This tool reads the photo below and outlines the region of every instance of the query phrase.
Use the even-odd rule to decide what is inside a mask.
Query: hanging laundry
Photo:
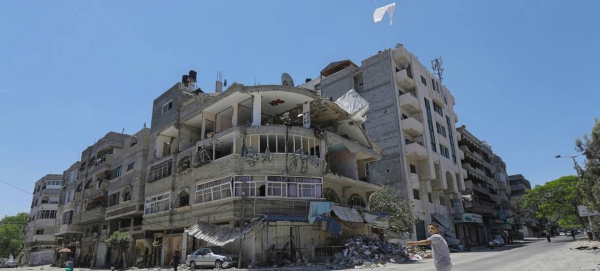
[[[389,14],[390,20],[390,26],[391,26],[393,22],[392,19],[393,14],[395,10],[395,3],[393,3],[376,9],[373,14],[373,18],[375,23],[380,22],[383,18],[386,12]]]

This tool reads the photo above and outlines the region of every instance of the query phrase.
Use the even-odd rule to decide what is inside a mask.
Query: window
[[[173,101],[169,101],[168,103],[164,104],[162,108],[162,112],[163,114],[167,112],[172,109],[173,105]]]
[[[450,156],[448,148],[440,144],[439,146],[440,150],[440,154],[445,157],[450,159]]]
[[[127,165],[127,170],[125,171],[129,171],[135,168],[135,162],[131,163]]]
[[[169,193],[165,193],[165,194],[148,198],[145,201],[145,210],[144,215],[151,214],[166,211],[168,211],[169,207],[170,199],[170,195]]]
[[[431,113],[430,103],[428,99],[426,98],[424,98],[426,110],[427,117],[428,121],[428,125],[430,133],[430,140],[431,148],[433,152],[437,152],[436,147],[437,149],[435,138],[435,133],[433,129],[433,123]]]
[[[411,164],[410,165],[410,172],[416,174],[417,174],[417,169],[415,165]]]
[[[109,196],[109,201],[108,205],[109,207],[117,205],[119,203],[119,199],[120,193],[118,192]]]
[[[148,182],[158,181],[159,180],[167,177],[171,175],[172,171],[172,160],[168,160],[168,161],[162,163],[154,166],[151,168],[148,177]]]
[[[122,172],[122,166],[120,166],[118,167],[113,170],[112,169],[111,175],[111,179],[117,178],[121,176]]]
[[[428,199],[429,203],[433,203],[432,194],[430,193],[428,193]]]
[[[73,211],[70,211],[63,213],[63,217],[62,222],[64,224],[71,224],[72,222]]]
[[[351,206],[355,206],[366,207],[366,204],[361,196],[357,194],[352,194],[348,200],[348,205]]]
[[[442,196],[439,197],[440,205],[442,206],[446,206],[445,200],[446,199]]]
[[[71,183],[77,179],[77,171],[75,170],[73,171],[71,171],[69,175],[68,183]]]
[[[427,86],[427,82],[425,78],[422,76],[421,77],[421,82],[426,86]]]
[[[38,219],[55,219],[57,211],[55,210],[41,210],[43,211],[39,211],[38,217],[40,218]]]
[[[321,90],[321,84],[317,84],[313,87],[315,87],[315,90]]]
[[[436,126],[438,134],[442,135],[442,136],[446,137],[446,128],[441,124],[436,122]]]
[[[326,200],[327,201],[335,203],[341,203],[341,201],[339,197],[335,191],[333,189],[329,188],[325,188],[323,191],[323,196]]]
[[[50,180],[46,182],[46,185],[49,186],[60,186],[61,181],[59,180]]]
[[[437,91],[435,83],[435,81],[432,77],[431,81],[432,85],[434,91]]]
[[[433,102],[434,111],[439,114],[439,115],[443,117],[444,116],[443,111],[443,110],[442,106],[441,106],[435,102]]]
[[[416,200],[420,200],[419,190],[415,189],[413,189],[413,198]]]
[[[447,98],[448,97],[443,97],[444,102],[447,106],[448,105]]]
[[[217,200],[229,197],[231,197],[232,193],[231,184],[231,176],[223,179],[212,181],[206,183],[200,184],[196,186],[195,199],[196,204]]]
[[[44,230],[42,229],[37,229],[35,234],[38,235],[43,235],[44,234]]]

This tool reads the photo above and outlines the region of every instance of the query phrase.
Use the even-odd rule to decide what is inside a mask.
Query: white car
[[[496,247],[501,247],[505,245],[504,240],[501,235],[495,235],[493,241],[493,245]]]
[[[237,267],[238,263],[238,256],[233,254],[221,247],[205,247],[199,249],[195,251],[191,254],[186,256],[186,263],[191,269],[195,269],[197,267],[209,267],[220,268]]]

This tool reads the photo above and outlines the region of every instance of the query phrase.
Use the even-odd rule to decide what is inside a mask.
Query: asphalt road
[[[491,249],[485,248],[466,253],[452,253],[451,257],[453,264],[452,270],[461,271],[533,271],[538,271],[542,270],[546,271],[597,270],[600,257],[600,252],[578,250],[573,248],[584,245],[598,245],[598,242],[591,243],[587,241],[575,241],[570,237],[560,236],[555,238],[549,243],[544,239],[531,239],[499,248]],[[416,263],[401,265],[386,265],[384,269],[423,271],[428,270],[434,270],[433,259],[426,259]]]

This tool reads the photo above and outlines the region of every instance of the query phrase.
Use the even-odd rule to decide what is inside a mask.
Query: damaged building
[[[368,212],[369,196],[380,188],[369,177],[368,168],[371,163],[381,158],[379,148],[369,139],[362,127],[367,103],[348,87],[345,98],[335,101],[323,98],[313,90],[295,87],[289,75],[282,75],[282,85],[246,86],[234,83],[223,92],[223,83],[217,80],[215,93],[206,93],[195,87],[196,73],[192,71],[178,83],[154,100],[143,221],[145,236],[144,244],[149,249],[148,264],[168,264],[175,251],[181,251],[182,261],[190,254],[205,246],[218,245],[235,254],[229,261],[255,265],[269,265],[287,261],[313,261],[333,253],[330,238],[371,234],[375,227],[385,227],[383,215]],[[220,266],[221,262],[217,261],[209,265]],[[241,250],[242,259],[236,257]],[[191,265],[200,265],[192,260]]]
[[[366,113],[368,120],[363,125],[371,139],[377,142],[383,150],[381,160],[369,164],[368,171],[371,180],[379,181],[394,187],[399,191],[404,199],[412,201],[414,206],[413,212],[419,219],[413,230],[412,239],[423,239],[427,238],[426,225],[434,220],[441,224],[443,233],[449,244],[459,243],[455,231],[456,223],[452,221],[452,215],[464,213],[461,202],[461,193],[465,188],[464,178],[468,175],[459,162],[465,155],[457,146],[461,136],[456,131],[457,115],[454,111],[455,99],[448,89],[442,84],[440,78],[431,73],[418,59],[403,46],[399,44],[396,48],[384,50],[362,61],[360,67],[349,60],[337,61],[326,66],[317,78],[308,81],[302,86],[320,92],[322,96],[335,100],[344,95],[348,89],[353,89],[371,105]]]

